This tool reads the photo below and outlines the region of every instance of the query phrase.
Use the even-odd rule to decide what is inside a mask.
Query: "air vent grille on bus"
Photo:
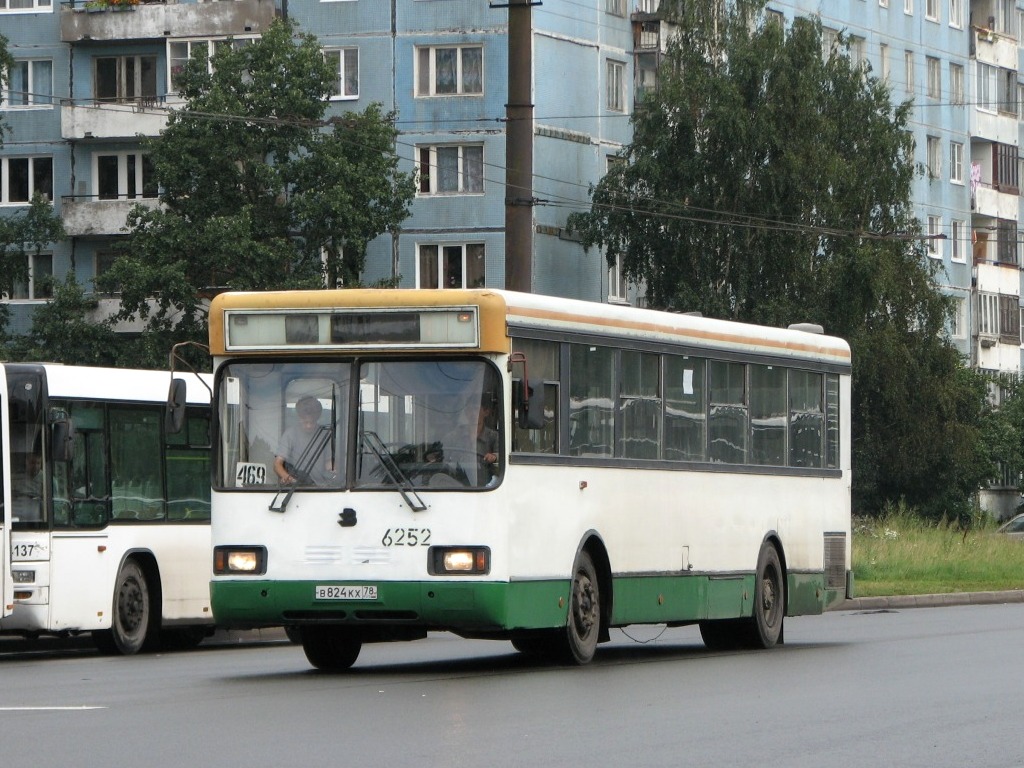
[[[844,589],[846,582],[846,533],[841,532],[837,533],[824,533],[824,572],[826,589]]]

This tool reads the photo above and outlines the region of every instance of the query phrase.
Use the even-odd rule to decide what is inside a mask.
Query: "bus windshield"
[[[223,367],[218,391],[220,428],[217,482],[224,489],[283,487],[315,489],[422,487],[437,489],[494,487],[499,479],[502,453],[501,396],[498,372],[485,359],[418,360],[260,363],[232,362]]]

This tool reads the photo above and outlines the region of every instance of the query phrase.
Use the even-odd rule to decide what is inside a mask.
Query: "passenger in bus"
[[[15,497],[38,499],[42,497],[42,462],[40,454],[32,452],[25,455],[23,470],[14,474],[12,478],[12,492]]]
[[[464,466],[460,467],[465,474],[462,478],[462,482],[472,485],[484,486],[491,482],[497,473],[497,464],[499,456],[499,435],[497,430],[491,426],[493,409],[489,400],[485,399],[476,409],[469,405],[458,423],[449,433],[443,442],[444,447],[454,450],[453,456],[457,460],[460,452],[476,456],[475,468]]]
[[[287,484],[298,483],[320,485],[331,485],[337,477],[328,445],[331,436],[328,427],[318,425],[323,409],[318,399],[311,396],[304,396],[296,402],[295,409],[298,422],[286,429],[281,438],[275,458],[274,469],[281,482]]]

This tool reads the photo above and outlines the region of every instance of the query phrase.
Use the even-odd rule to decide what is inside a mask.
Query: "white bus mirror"
[[[165,433],[170,434],[178,434],[182,430],[185,421],[187,384],[184,379],[172,379],[169,390],[165,413]]]

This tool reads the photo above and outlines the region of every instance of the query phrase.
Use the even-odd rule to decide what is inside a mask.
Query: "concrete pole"
[[[505,213],[505,289],[527,292],[532,292],[533,236],[533,153],[534,107],[532,100],[532,6],[537,0],[508,0],[508,102],[506,106],[506,190]]]

